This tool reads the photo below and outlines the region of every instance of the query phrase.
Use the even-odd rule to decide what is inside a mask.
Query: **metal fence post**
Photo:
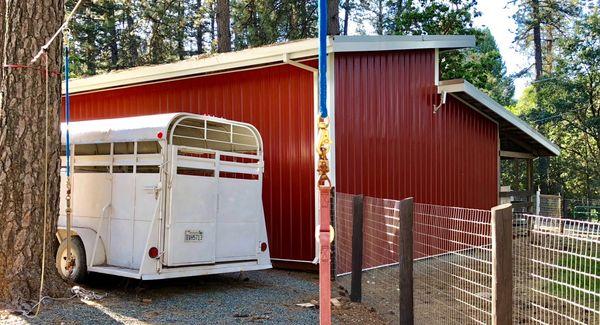
[[[505,204],[492,208],[491,213],[492,257],[492,325],[507,325],[512,324],[512,317],[513,297],[512,292],[513,288],[512,269],[512,204]]]
[[[413,202],[413,198],[408,198],[401,201],[399,205],[399,268],[399,312],[400,324],[405,325],[410,325],[414,324],[413,291]]]
[[[536,215],[540,215],[541,209],[541,191],[539,187],[536,193],[536,202],[535,213]]]
[[[353,198],[353,212],[352,235],[352,262],[351,287],[350,300],[354,302],[361,302],[362,296],[362,271],[363,249],[363,224],[364,202],[364,198],[361,194]]]
[[[319,310],[320,318],[320,325],[326,325],[331,324],[331,292],[330,249],[330,187],[320,186],[320,225],[319,237],[320,249],[319,274],[319,296],[320,306]]]

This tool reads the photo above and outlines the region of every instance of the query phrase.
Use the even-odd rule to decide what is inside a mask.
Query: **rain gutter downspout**
[[[319,72],[318,68],[313,67],[293,60],[289,58],[289,53],[285,53],[283,56],[283,62],[287,64],[309,71],[313,73],[314,103],[314,108],[318,110],[319,104]],[[319,245],[315,244],[315,257],[311,263],[316,265],[319,261]],[[315,209],[315,225],[319,225],[319,216],[318,211],[319,210]],[[315,171],[317,168],[318,160],[315,160],[314,165]],[[314,138],[317,139],[317,133],[315,132]],[[318,230],[316,234],[318,238]]]

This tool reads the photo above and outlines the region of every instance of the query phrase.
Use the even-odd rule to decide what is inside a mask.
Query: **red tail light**
[[[154,247],[151,247],[153,248],[150,248],[148,253],[150,258],[157,258],[159,254],[159,252],[158,248]]]
[[[263,242],[262,244],[261,242],[261,251],[264,252],[266,251],[268,246],[267,247],[267,243]]]

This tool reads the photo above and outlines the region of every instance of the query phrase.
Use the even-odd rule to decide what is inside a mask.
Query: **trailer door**
[[[215,263],[215,245],[218,183],[215,175],[216,163],[213,155],[189,148],[183,148],[173,145],[171,149],[171,163],[168,205],[167,221],[165,225],[166,250],[165,261],[168,266],[176,266],[206,264]]]

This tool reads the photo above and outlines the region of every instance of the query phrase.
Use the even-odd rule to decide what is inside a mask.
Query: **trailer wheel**
[[[76,283],[83,283],[88,275],[85,250],[83,243],[78,236],[70,237],[71,243],[71,253],[74,258],[74,265],[70,274],[67,268],[67,240],[63,240],[57,251],[56,258],[56,267],[61,277],[66,280],[72,281]]]

